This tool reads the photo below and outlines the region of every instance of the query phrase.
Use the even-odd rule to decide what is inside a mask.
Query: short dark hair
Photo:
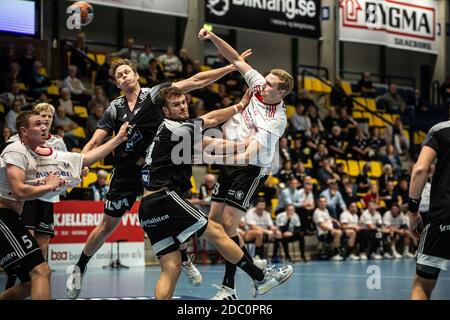
[[[23,127],[28,128],[29,126],[29,119],[33,116],[40,116],[40,112],[35,110],[32,110],[28,111],[20,112],[16,119],[16,130],[20,138],[21,134],[21,133],[20,129]]]
[[[123,65],[127,65],[135,72],[133,73],[137,73],[137,67],[135,63],[128,59],[118,59],[112,63],[110,68],[109,71],[109,75],[115,82],[115,72],[117,68]]]
[[[163,89],[159,92],[158,97],[162,103],[162,107],[166,107],[167,105],[167,103],[170,98],[177,97],[184,95],[183,91],[182,90],[175,86],[171,86]]]
[[[289,204],[287,204],[285,208],[286,211],[288,208],[288,207],[292,207],[291,206],[295,208],[295,205],[291,203]]]

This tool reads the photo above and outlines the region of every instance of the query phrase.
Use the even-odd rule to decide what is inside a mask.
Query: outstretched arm
[[[205,40],[211,40],[217,48],[227,60],[235,66],[239,72],[244,75],[248,71],[253,68],[243,60],[239,55],[235,49],[231,47],[228,43],[213,33],[203,28],[199,32],[198,39]]]

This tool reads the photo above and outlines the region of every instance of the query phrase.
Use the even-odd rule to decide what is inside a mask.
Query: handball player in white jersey
[[[239,72],[243,75],[253,95],[248,107],[228,120],[222,127],[226,140],[243,141],[253,135],[252,141],[240,156],[240,162],[223,166],[213,193],[209,218],[223,225],[227,234],[239,245],[246,254],[250,257],[237,231],[240,219],[250,206],[250,201],[267,179],[270,173],[277,143],[279,139],[284,133],[287,123],[287,119],[283,99],[293,89],[293,77],[283,69],[274,69],[264,78],[261,74],[240,58],[238,53],[227,43],[213,33],[201,28],[199,35],[200,40],[211,40],[223,56],[236,67]],[[227,261],[225,274],[222,284],[213,299],[224,300],[237,299],[234,283],[236,267]]]

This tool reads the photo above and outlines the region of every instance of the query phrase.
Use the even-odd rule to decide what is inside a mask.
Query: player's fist
[[[203,28],[199,31],[198,38],[201,40],[206,40],[211,39],[211,38],[213,34],[213,33],[209,31],[204,28]]]
[[[130,128],[133,127],[128,123],[130,122],[125,122],[121,127],[119,131],[116,136],[118,140],[125,141],[128,139],[128,135],[132,133],[131,132]]]

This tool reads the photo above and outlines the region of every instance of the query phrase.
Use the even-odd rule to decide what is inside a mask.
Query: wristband
[[[409,198],[408,205],[408,211],[413,212],[418,212],[421,199],[415,199]]]

